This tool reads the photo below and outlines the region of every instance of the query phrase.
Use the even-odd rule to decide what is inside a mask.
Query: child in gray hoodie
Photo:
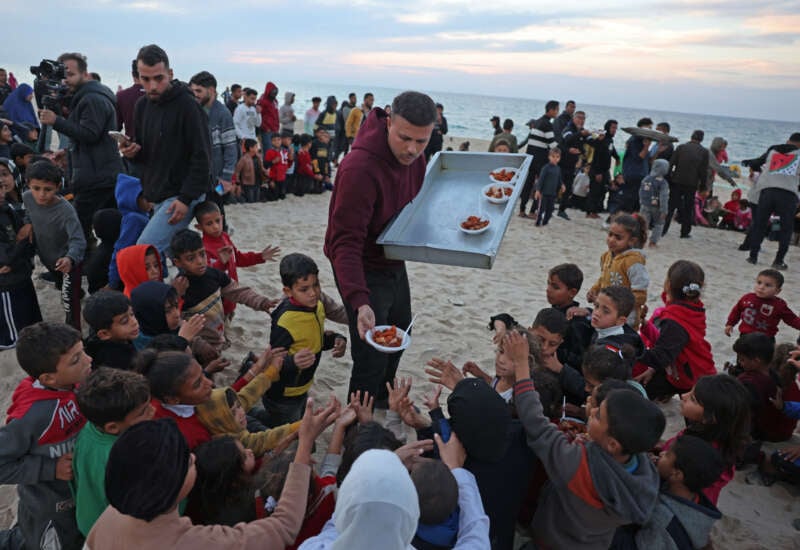
[[[643,179],[639,190],[640,214],[646,221],[648,225],[652,222],[654,227],[650,237],[649,247],[656,247],[662,233],[668,210],[669,196],[669,184],[665,177],[669,169],[669,162],[664,159],[658,159],[654,161],[649,175]]]

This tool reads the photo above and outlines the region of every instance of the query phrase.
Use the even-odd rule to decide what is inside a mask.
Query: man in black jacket
[[[561,137],[562,158],[560,163],[565,191],[562,195],[557,215],[566,220],[570,219],[565,209],[569,206],[572,194],[572,188],[577,164],[582,155],[585,141],[590,136],[590,132],[584,128],[586,114],[582,111],[575,111],[571,121],[564,127]]]
[[[207,116],[188,87],[178,80],[173,80],[173,73],[166,53],[157,44],[141,47],[137,56],[137,64],[141,83],[147,96],[139,100],[135,109],[136,140],[119,147],[122,154],[139,165],[144,197],[154,205],[151,219],[139,237],[138,243],[154,245],[164,256],[174,233],[189,226],[193,207],[203,200],[211,187],[210,141]]]
[[[709,152],[701,144],[705,133],[701,130],[694,130],[690,142],[679,145],[675,150],[671,158],[669,171],[670,180],[674,185],[673,189],[678,192],[678,206],[681,225],[680,238],[689,238],[694,218],[694,197],[696,192],[705,188],[707,181],[707,173],[709,161]]]
[[[116,142],[107,132],[117,129],[115,97],[112,91],[97,81],[91,80],[87,71],[86,57],[77,53],[65,53],[58,58],[65,66],[65,82],[72,94],[69,115],[66,119],[47,109],[40,110],[39,115],[42,124],[51,125],[56,131],[69,137],[68,160],[68,180],[75,197],[74,203],[87,243],[92,243],[91,223],[94,212],[106,208],[116,208],[114,189],[117,175],[123,169]]]

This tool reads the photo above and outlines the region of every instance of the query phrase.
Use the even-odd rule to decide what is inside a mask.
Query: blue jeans
[[[166,258],[168,254],[170,242],[172,238],[179,230],[187,228],[191,222],[193,209],[196,205],[205,200],[205,195],[202,195],[189,205],[189,209],[186,215],[180,222],[173,224],[167,223],[171,216],[167,211],[173,202],[177,200],[177,197],[171,197],[161,202],[154,205],[152,216],[137,240],[137,244],[148,244],[153,246],[160,252],[162,259],[162,269],[163,275],[166,279],[167,273],[167,269]]]

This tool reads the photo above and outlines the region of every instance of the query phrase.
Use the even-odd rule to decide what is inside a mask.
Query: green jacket
[[[79,530],[84,536],[88,535],[95,522],[107,507],[108,503],[105,492],[105,471],[110,451],[117,437],[103,432],[90,422],[87,422],[78,436],[73,455],[73,479],[70,484],[74,496],[76,517]]]

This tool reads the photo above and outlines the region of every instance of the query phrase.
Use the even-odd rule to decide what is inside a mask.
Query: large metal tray
[[[436,154],[428,165],[421,192],[390,222],[377,241],[384,249],[385,256],[390,259],[490,269],[493,264],[502,240],[515,209],[515,205],[525,181],[533,157],[523,154],[441,152]],[[491,182],[489,172],[501,167],[518,168],[517,178],[512,182],[515,190],[505,204],[492,204],[483,196],[482,189]],[[459,229],[460,223],[470,215],[478,215],[491,221],[489,229],[481,234],[468,236]]]

